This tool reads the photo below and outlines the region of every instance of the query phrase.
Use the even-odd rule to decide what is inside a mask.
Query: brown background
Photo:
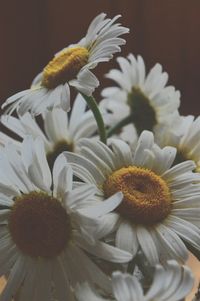
[[[127,45],[123,49],[123,56],[132,51],[135,55],[142,54],[149,68],[157,62],[161,63],[170,76],[169,82],[181,91],[182,97],[181,114],[191,114],[200,115],[200,98],[199,94],[200,78],[200,0],[75,0],[0,0],[0,100],[1,104],[9,96],[28,87],[33,78],[46,64],[52,57],[54,53],[71,43],[76,42],[85,34],[88,25],[94,16],[103,11],[112,17],[118,13],[122,14],[121,22],[126,26],[130,27],[131,32],[127,37]],[[96,71],[100,78],[115,64],[113,62],[109,64],[102,64]],[[192,259],[191,264],[193,265],[197,278],[200,273],[198,265]],[[111,84],[104,80],[102,84]]]
[[[6,98],[14,93],[27,88],[33,78],[45,65],[55,52],[66,46],[70,43],[78,41],[84,34],[91,19],[97,14],[103,11],[112,16],[118,13],[122,14],[121,22],[131,28],[131,33],[127,36],[127,45],[123,49],[124,56],[130,52],[143,55],[148,67],[152,66],[157,62],[161,63],[170,76],[170,83],[182,92],[182,102],[181,113],[186,114],[193,114],[198,115],[200,111],[199,83],[200,75],[200,38],[199,34],[200,24],[200,0],[194,0],[75,0],[71,1],[65,0],[0,0],[1,5],[0,14],[0,36],[1,40],[0,53],[0,101],[3,102]],[[109,70],[112,64],[103,64],[95,70],[101,79],[103,73]]]

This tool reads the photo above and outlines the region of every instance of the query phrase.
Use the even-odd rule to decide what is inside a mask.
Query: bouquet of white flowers
[[[30,88],[8,98],[1,108],[6,109],[1,117],[1,123],[20,138],[16,139],[0,132],[0,275],[6,277],[6,285],[0,297],[0,301],[50,301],[101,301],[106,300],[129,301],[175,301],[184,300],[193,287],[193,276],[189,268],[184,265],[190,252],[200,259],[200,119],[189,116],[184,117],[179,115],[180,93],[171,86],[167,86],[168,74],[162,71],[161,65],[157,64],[146,74],[144,61],[141,56],[135,57],[132,53],[126,58],[118,57],[119,69],[112,69],[106,76],[117,84],[102,90],[102,100],[97,103],[92,94],[100,83],[92,71],[99,63],[109,61],[125,42],[121,35],[128,33],[128,29],[116,22],[120,16],[109,19],[103,12],[91,22],[84,38],[58,52],[34,80]],[[77,94],[75,101],[71,101],[70,92],[72,88]],[[195,300],[200,300],[197,292]]]

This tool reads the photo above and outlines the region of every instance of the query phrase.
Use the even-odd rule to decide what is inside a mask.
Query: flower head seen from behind
[[[118,221],[115,220],[110,222],[109,226],[112,231],[116,232],[115,241],[116,245],[120,248],[129,251],[135,256],[140,248],[150,264],[154,265],[160,262],[164,262],[169,259],[175,259],[181,262],[185,262],[188,257],[188,251],[184,241],[198,250],[200,249],[200,232],[199,227],[200,201],[200,175],[193,172],[196,164],[192,161],[186,161],[171,167],[176,155],[176,149],[171,147],[159,148],[154,142],[153,134],[145,130],[141,135],[139,139],[134,154],[128,145],[122,141],[118,140],[113,140],[111,149],[100,142],[93,142],[86,139],[82,142],[81,155],[74,154],[66,152],[64,154],[72,167],[75,173],[82,181],[96,185],[96,194],[101,201],[119,191],[123,193],[123,200],[114,212],[118,217]],[[90,213],[83,210],[84,213],[90,215]]]
[[[63,110],[68,111],[70,108],[70,90],[69,86],[73,86],[82,93],[89,96],[99,84],[97,77],[89,70],[97,66],[98,63],[108,61],[112,58],[113,54],[120,51],[120,46],[125,44],[125,40],[119,37],[129,31],[128,29],[115,22],[120,16],[118,15],[112,19],[106,18],[106,14],[101,13],[90,24],[85,37],[76,44],[70,46],[57,53],[54,58],[50,61],[40,74],[34,80],[31,89],[20,92],[9,98],[7,100],[2,107],[9,106],[7,110],[10,114],[16,109],[20,115],[22,115],[29,110],[32,115],[39,115],[48,109],[50,110],[56,106],[62,107]]]
[[[168,74],[162,71],[162,67],[160,64],[156,64],[146,76],[145,64],[143,58],[140,56],[136,57],[131,54],[126,58],[120,57],[116,58],[121,70],[115,69],[110,70],[106,77],[114,81],[119,87],[113,87],[105,88],[102,93],[104,99],[101,105],[113,113],[113,118],[116,123],[121,119],[130,116],[130,120],[134,125],[139,136],[143,130],[148,130],[153,131],[156,126],[163,123],[170,122],[171,119],[180,105],[180,95],[179,91],[176,91],[173,86],[166,86],[168,78]]]
[[[18,153],[13,145],[7,145],[0,152],[0,207],[0,275],[7,275],[8,279],[6,286],[1,295],[1,301],[9,301],[17,295],[19,300],[58,300],[74,300],[72,290],[76,284],[86,281],[99,286],[108,291],[110,290],[110,283],[107,277],[95,264],[89,257],[90,249],[92,254],[109,261],[124,262],[131,260],[130,254],[108,245],[95,236],[95,230],[98,224],[97,218],[88,218],[80,213],[78,209],[92,206],[92,210],[101,218],[109,212],[111,207],[116,207],[122,199],[122,195],[118,193],[96,209],[93,205],[94,187],[83,183],[74,187],[72,171],[63,155],[58,156],[51,172],[48,166],[43,143],[41,139],[33,139],[28,137],[23,141],[21,154]]]
[[[146,293],[142,286],[136,277],[129,274],[124,274],[120,272],[114,272],[112,278],[114,300],[119,301],[152,301],[156,300],[161,301],[179,301],[186,297],[190,292],[193,286],[194,279],[190,270],[187,266],[180,266],[176,261],[170,260],[172,261],[168,261],[166,269],[162,265],[157,265],[155,271],[153,281]],[[96,293],[86,284],[78,287],[76,294],[79,301],[102,301],[111,300],[102,297]]]

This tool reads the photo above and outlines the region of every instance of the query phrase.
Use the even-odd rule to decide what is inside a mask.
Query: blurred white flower
[[[136,59],[132,53],[126,58],[120,57],[116,58],[121,70],[115,69],[110,70],[106,77],[116,82],[119,87],[113,87],[105,88],[102,92],[102,96],[106,99],[102,99],[101,106],[113,113],[113,124],[130,115],[131,116],[131,120],[135,127],[138,134],[139,134],[144,130],[154,131],[155,127],[163,123],[170,122],[173,116],[177,114],[177,110],[180,104],[180,92],[175,90],[174,86],[166,86],[168,78],[168,74],[162,71],[162,67],[160,64],[156,64],[146,76],[145,65],[143,59],[140,55]]]
[[[188,160],[193,160],[197,166],[195,171],[200,172],[200,117],[194,118],[194,116],[180,116],[175,119],[172,125],[164,125],[156,129],[155,134],[155,139],[156,143],[163,147],[167,145],[176,147],[177,151],[176,160],[175,158],[175,163],[179,163]]]

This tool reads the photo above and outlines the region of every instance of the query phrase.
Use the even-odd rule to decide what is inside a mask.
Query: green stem
[[[126,117],[120,121],[112,127],[107,131],[107,137],[109,137],[113,134],[115,133],[124,126],[127,125],[132,122],[132,116],[130,115]]]
[[[82,93],[81,94],[85,100],[88,106],[91,110],[93,114],[97,124],[100,138],[101,141],[106,144],[106,132],[104,122],[102,116],[100,112],[96,101],[94,97],[92,96],[88,96]]]

